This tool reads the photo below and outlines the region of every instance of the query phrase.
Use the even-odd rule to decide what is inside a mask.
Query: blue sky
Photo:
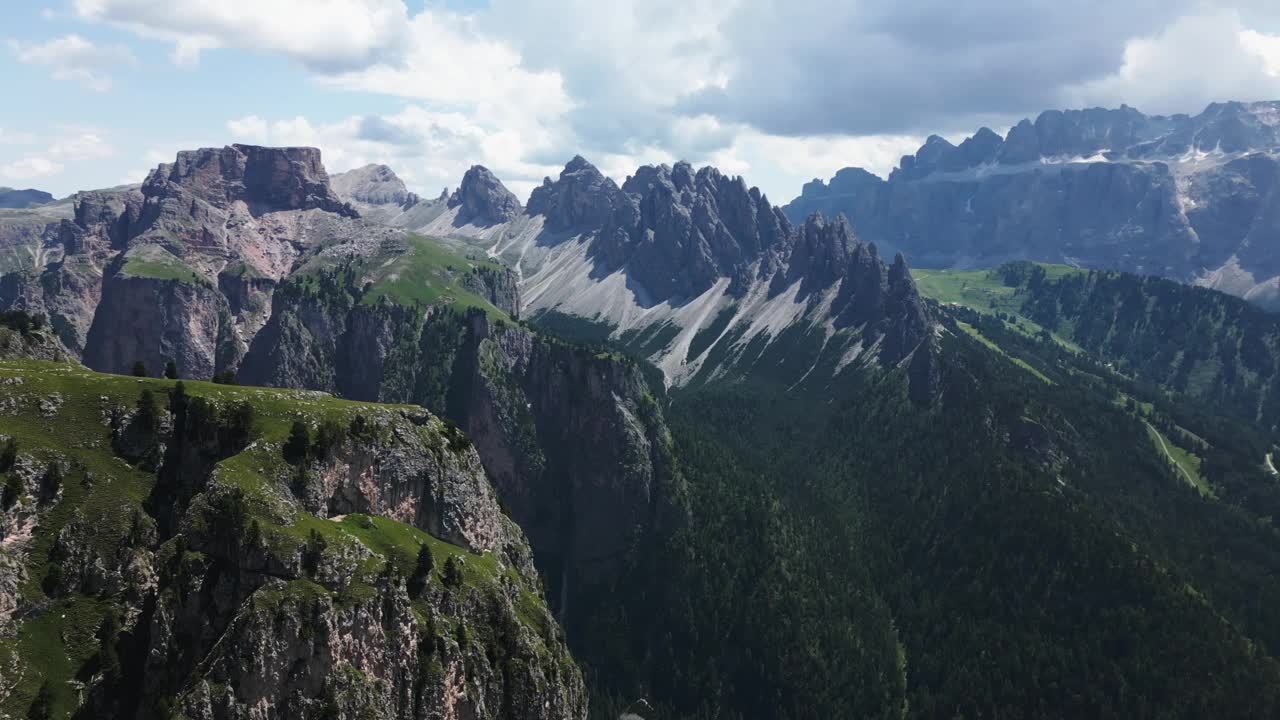
[[[853,164],[883,174],[934,132],[959,140],[984,123],[1003,133],[1016,119],[1055,107],[1131,104],[1147,112],[1196,112],[1212,100],[1280,99],[1280,8],[1270,1],[1204,2],[1197,0],[976,0],[852,1],[792,0],[585,0],[408,2],[392,0],[60,0],[10,4],[0,36],[0,66],[7,98],[0,112],[0,185],[44,188],[56,194],[137,181],[180,149],[240,142],[317,145],[332,172],[375,161],[390,164],[417,192],[435,194],[475,163],[487,165],[521,196],[579,152],[620,181],[639,164],[685,159],[744,176],[780,203],[791,199],[805,181]]]

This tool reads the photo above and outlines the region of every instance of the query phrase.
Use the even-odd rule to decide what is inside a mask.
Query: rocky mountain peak
[[[389,166],[378,164],[372,164],[330,176],[330,187],[344,201],[364,203],[372,205],[393,205],[403,207],[411,206],[420,200],[419,196],[409,191],[404,183]]]
[[[634,219],[634,206],[613,180],[604,176],[596,167],[580,156],[575,156],[565,167],[555,182],[545,177],[542,185],[531,193],[527,209],[529,214],[545,216],[545,227],[556,232],[586,232],[597,231],[607,226],[628,226]]]
[[[273,211],[319,209],[354,218],[358,214],[332,190],[318,149],[303,147],[273,148],[238,144],[220,148],[208,148],[179,152],[174,163],[161,165],[149,175],[143,186],[143,194],[149,198],[164,197],[185,192],[216,207],[225,208],[236,201],[243,202],[256,214]]]
[[[519,201],[490,170],[480,165],[474,165],[466,172],[459,187],[447,200],[449,208],[461,207],[458,216],[459,221],[480,226],[488,226],[510,221],[520,214],[521,208]]]

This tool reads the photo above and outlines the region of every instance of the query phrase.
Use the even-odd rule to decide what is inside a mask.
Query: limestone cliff
[[[501,511],[474,448],[459,431],[420,409],[341,402],[319,393],[116,378],[56,364],[0,364],[0,416],[20,437],[0,436],[0,474],[7,478],[0,516],[0,667],[4,667],[0,711],[23,716],[39,692],[76,717],[302,718],[584,718],[586,692],[557,626],[539,598],[541,589],[523,534]]]

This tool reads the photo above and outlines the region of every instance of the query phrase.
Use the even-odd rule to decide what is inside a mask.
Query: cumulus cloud
[[[42,156],[28,156],[8,163],[0,164],[0,177],[25,180],[42,178],[57,174],[63,170],[62,165]]]
[[[288,56],[312,73],[316,87],[397,98],[405,103],[398,112],[371,114],[355,107],[340,121],[246,115],[227,124],[228,133],[245,142],[319,145],[333,171],[374,161],[391,164],[421,193],[452,183],[474,162],[488,165],[520,193],[580,152],[619,180],[641,163],[687,159],[744,174],[781,202],[797,192],[801,182],[855,164],[883,174],[930,132],[958,139],[982,124],[999,130],[1048,108],[1127,103],[1151,112],[1195,112],[1211,100],[1280,97],[1280,7],[1272,0],[975,0],[958,6],[954,1],[822,0],[564,0],[489,0],[463,12],[460,5],[389,0],[283,0],[73,0],[75,14],[173,44],[176,59],[193,63],[206,48],[242,48]]]
[[[1114,106],[1124,102],[1150,113],[1198,112],[1210,101],[1280,99],[1280,78],[1276,74],[1280,66],[1274,38],[1248,33],[1236,11],[1219,11],[1182,17],[1156,36],[1132,40],[1126,48],[1123,63],[1116,71],[1098,80],[1065,90],[1061,101],[1068,106],[1089,105]]]
[[[356,115],[331,123],[316,123],[303,116],[270,120],[250,116],[230,121],[226,126],[233,140],[274,145],[306,145],[320,148],[328,172],[340,172],[372,163],[388,164],[410,187],[423,194],[434,195],[442,188],[456,184],[471,165],[479,163],[490,167],[514,192],[527,194],[543,175],[559,170],[554,167],[525,162],[519,150],[520,139],[509,130],[485,128],[463,113],[433,111],[417,105],[411,105],[396,113],[380,116]]]
[[[1060,88],[1102,77],[1119,67],[1130,39],[1158,32],[1189,3],[1185,0],[1080,0],[1071,3],[1016,0],[977,0],[959,5],[949,0],[925,0],[910,3],[850,2],[837,5],[816,0],[761,0],[742,6],[726,21],[725,32],[734,48],[726,84],[690,94],[682,104],[690,111],[739,120],[774,135],[920,133],[954,126],[979,115],[1028,113],[1051,107]]]
[[[42,139],[46,144],[44,151],[27,153],[15,159],[0,163],[0,177],[19,180],[34,180],[60,174],[65,168],[67,163],[78,162],[109,157],[115,154],[115,149],[106,139],[102,132],[91,128],[63,127],[53,137]],[[39,144],[43,141],[32,134],[24,138],[23,145]]]
[[[362,67],[379,62],[395,62],[406,41],[407,12],[402,0],[327,0],[321,4],[310,0],[187,0],[180,2],[145,0],[75,0],[74,9],[81,18],[109,22],[148,36],[173,42],[175,61],[192,65],[204,49],[232,47],[280,52],[317,71],[330,72]]]
[[[76,34],[69,34],[38,44],[10,41],[10,49],[20,63],[47,68],[55,79],[76,81],[94,91],[105,92],[111,88],[112,81],[106,70],[113,66],[134,64],[137,60],[128,48],[121,46],[101,47]]]

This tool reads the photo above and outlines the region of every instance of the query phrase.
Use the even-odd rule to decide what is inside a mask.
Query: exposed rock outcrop
[[[1004,138],[985,128],[956,146],[935,135],[884,180],[854,168],[841,169],[828,183],[815,180],[785,210],[793,221],[817,212],[847,215],[858,237],[906,254],[915,265],[927,267],[985,267],[1016,259],[1029,259],[1162,276],[1221,289],[1271,307],[1280,307],[1280,266],[1272,239],[1280,235],[1280,217],[1270,210],[1280,186],[1280,102],[1211,104],[1201,115],[1147,116],[1132,108],[1050,111],[1012,127]]]
[[[477,165],[470,168],[464,175],[459,188],[448,198],[447,207],[459,209],[456,222],[481,226],[493,225],[510,221],[521,213],[521,206],[517,198],[485,167]]]
[[[330,184],[333,191],[344,201],[372,205],[393,205],[405,208],[418,202],[422,199],[416,194],[409,191],[402,180],[387,165],[372,164],[330,176]]]
[[[51,366],[0,369],[0,412],[7,426],[25,427],[16,452],[0,451],[0,470],[8,479],[0,512],[0,633],[20,637],[29,622],[48,629],[47,647],[67,660],[53,669],[7,645],[2,654],[6,708],[30,706],[44,680],[59,704],[90,717],[293,718],[349,717],[580,720],[586,716],[586,689],[555,621],[540,600],[541,589],[524,535],[502,512],[474,448],[457,429],[420,410],[336,401],[320,393],[206,386],[191,395],[155,380],[132,382]],[[159,464],[140,463],[136,453],[116,457],[125,447],[160,448]],[[70,443],[48,425],[74,418],[80,436]],[[308,429],[306,442],[281,444],[295,422]]]
[[[673,498],[679,484],[662,415],[638,367],[621,360],[546,340],[527,330],[490,319],[485,313],[432,312],[425,317],[404,307],[314,303],[284,305],[290,294],[280,293],[271,323],[245,360],[240,379],[252,383],[325,389],[355,398],[417,403],[456,421],[475,444],[488,475],[493,478],[504,506],[529,536],[539,568],[548,579],[551,601],[562,610],[587,588],[616,576],[638,539],[681,521]]]

